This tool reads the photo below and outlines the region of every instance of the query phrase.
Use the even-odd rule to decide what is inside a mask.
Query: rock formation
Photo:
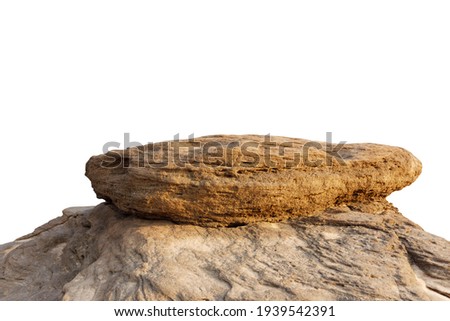
[[[164,220],[146,220],[120,213],[113,205],[101,204],[94,208],[73,208],[64,211],[64,215],[50,222],[29,235],[0,247],[0,299],[5,300],[270,300],[429,300],[450,298],[450,246],[447,240],[428,234],[393,210],[377,215],[353,211],[343,207],[325,212],[316,217],[301,217],[290,222],[270,223],[263,222],[232,228],[210,228],[192,225],[180,225]]]
[[[338,151],[338,146],[278,137],[269,142],[261,136],[212,136],[192,141],[176,142],[184,147],[164,143],[112,152],[91,158],[87,165],[87,173],[98,196],[108,201],[95,207],[66,208],[61,216],[38,228],[32,233],[12,242],[0,246],[0,300],[450,300],[450,242],[425,232],[417,225],[405,218],[384,198],[391,192],[412,183],[421,171],[421,163],[409,153],[401,148],[369,144],[346,145]],[[277,150],[267,160],[267,144]]]
[[[98,197],[114,203],[121,210],[149,218],[166,218],[176,222],[207,226],[234,226],[263,221],[270,222],[317,214],[329,207],[348,202],[375,200],[381,200],[391,193],[412,183],[421,172],[421,163],[411,154],[402,148],[371,144],[349,144],[338,147],[294,138],[259,136],[209,136],[189,141],[162,143],[137,147],[121,151],[113,151],[106,154],[92,157],[87,163],[86,172]]]

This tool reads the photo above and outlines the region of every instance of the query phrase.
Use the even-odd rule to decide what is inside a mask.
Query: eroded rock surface
[[[340,146],[292,138],[259,136],[206,136],[190,141],[166,142],[137,147],[92,157],[86,165],[86,172],[98,197],[112,203],[126,213],[133,213],[148,218],[167,218],[173,221],[211,227],[220,226],[234,226],[263,221],[274,222],[302,216],[316,215],[333,206],[358,202],[382,201],[387,195],[412,183],[421,172],[421,163],[410,153],[402,148],[375,144],[347,144]]]
[[[0,246],[0,300],[445,300],[450,298],[450,245],[448,241],[425,232],[415,224],[409,221],[387,203],[364,204],[334,208],[315,216],[308,217],[302,216],[286,222],[271,223],[261,222],[233,228],[212,228],[190,225],[180,225],[166,220],[147,220],[123,214],[110,204],[101,204],[94,208],[72,208],[64,211],[64,215],[39,228],[33,233],[13,242]],[[359,211],[382,208],[383,212],[376,215]]]

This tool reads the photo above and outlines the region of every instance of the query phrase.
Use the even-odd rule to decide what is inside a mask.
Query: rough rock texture
[[[64,211],[64,215],[39,228],[33,233],[13,242],[0,246],[0,300],[271,300],[445,300],[450,298],[450,242],[425,232],[419,227],[405,218],[387,203],[373,202],[351,206],[341,206],[311,217],[303,216],[286,222],[274,223],[261,222],[233,228],[226,227],[212,228],[190,225],[179,225],[163,220],[147,220],[121,213],[112,204],[101,204],[94,208],[72,208]],[[384,209],[380,215],[360,211],[379,211]]]
[[[207,136],[190,141],[166,142],[131,148],[123,151],[112,151],[106,154],[92,157],[87,164],[86,172],[98,197],[112,203],[127,213],[134,213],[146,218],[167,218],[173,221],[204,226],[235,226],[262,221],[273,222],[304,216],[316,215],[333,206],[352,203],[381,201],[389,194],[412,183],[421,172],[421,162],[403,148],[372,144],[348,144],[341,146],[283,137],[251,136]]]

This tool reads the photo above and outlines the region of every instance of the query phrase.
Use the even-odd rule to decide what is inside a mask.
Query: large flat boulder
[[[293,138],[248,135],[244,136],[210,136],[182,141],[164,142],[108,152],[91,158],[86,165],[86,173],[98,197],[112,203],[122,211],[148,218],[165,218],[180,223],[186,223],[204,226],[234,226],[263,221],[274,222],[302,216],[316,215],[335,205],[384,199],[387,195],[412,183],[419,175],[422,167],[420,161],[403,148],[373,144],[352,144],[336,145]]]

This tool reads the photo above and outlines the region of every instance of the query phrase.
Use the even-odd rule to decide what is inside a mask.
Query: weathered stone
[[[0,300],[450,300],[450,242],[425,232],[420,227],[403,217],[384,197],[413,182],[421,171],[421,162],[402,148],[370,144],[347,144],[338,151],[336,146],[280,137],[269,140],[261,136],[211,136],[188,142],[162,143],[109,153],[91,158],[87,164],[87,173],[98,196],[109,202],[94,207],[72,208],[65,210],[63,215],[38,228],[34,232],[8,244],[0,245]],[[180,151],[176,144],[186,144]]]
[[[148,218],[166,218],[175,222],[209,226],[236,226],[260,221],[273,222],[304,216],[317,215],[326,209],[340,204],[365,203],[383,200],[387,195],[412,183],[421,172],[421,162],[403,148],[372,144],[346,144],[339,150],[341,146],[283,137],[271,137],[269,142],[267,136],[208,136],[189,141],[157,143],[92,157],[87,163],[86,172],[98,197],[114,204],[126,213],[133,213]]]
[[[383,213],[376,215],[354,211],[343,205],[313,217],[299,217],[289,222],[271,223],[262,222],[234,228],[209,228],[191,225],[179,225],[163,220],[146,220],[118,212],[113,205],[102,204],[94,208],[77,208],[65,210],[63,216],[54,220],[19,240],[0,246],[0,300],[408,300],[448,300],[450,296],[450,242],[427,233],[385,204],[372,204],[374,208],[384,208]]]

